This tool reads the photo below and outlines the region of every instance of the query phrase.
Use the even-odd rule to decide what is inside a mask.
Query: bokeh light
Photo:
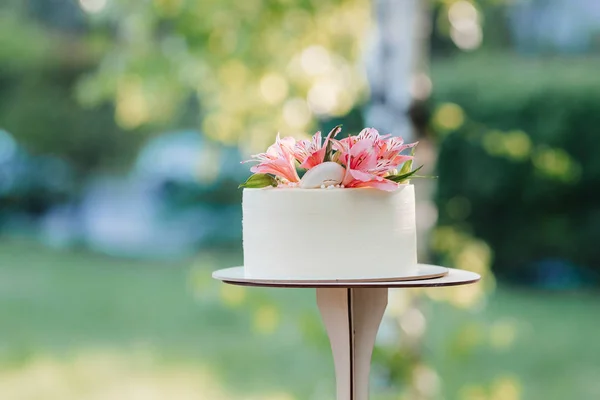
[[[471,2],[464,0],[460,0],[453,3],[448,10],[448,17],[451,25],[450,36],[456,46],[463,50],[473,50],[477,48],[481,45],[483,38],[483,33],[481,28],[479,12]]]
[[[433,117],[433,122],[438,129],[443,132],[452,131],[457,129],[462,126],[465,121],[465,115],[463,110],[459,105],[450,103],[446,103],[439,106],[436,110]]]
[[[294,98],[287,100],[283,107],[283,117],[287,124],[291,127],[295,129],[302,130],[310,123],[312,115],[305,100],[298,98]]]
[[[549,177],[564,181],[578,180],[580,173],[580,168],[576,161],[564,150],[543,146],[536,150],[533,156],[533,162],[538,171],[544,175]]]
[[[329,53],[326,48],[319,46],[310,46],[302,51],[300,59],[301,59],[301,65],[306,74],[313,76],[323,74],[331,70],[332,66]]]
[[[100,12],[106,7],[108,0],[79,0],[80,5],[83,10],[89,13],[98,13]]]
[[[428,75],[424,73],[420,73],[413,76],[411,82],[410,93],[414,99],[423,101],[428,99],[432,91],[433,87],[432,82]]]
[[[267,335],[273,333],[278,328],[280,321],[280,313],[278,309],[273,305],[263,305],[256,310],[254,314],[253,322],[253,326],[256,332]]]
[[[270,73],[262,77],[260,83],[260,87],[261,93],[266,102],[274,105],[278,104],[285,99],[288,93],[288,84],[284,77],[274,73]]]

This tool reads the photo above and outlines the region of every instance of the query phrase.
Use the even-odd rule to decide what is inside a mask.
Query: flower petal
[[[305,159],[300,165],[301,168],[308,169],[312,168],[319,164],[323,163],[325,155],[326,148],[324,147],[319,150],[314,152]]]
[[[376,129],[372,128],[365,128],[359,133],[358,137],[358,141],[364,140],[368,140],[374,142],[380,139],[380,137],[379,133]]]
[[[366,182],[373,180],[377,178],[376,176],[362,171],[356,170],[349,170],[349,173],[354,179],[359,181]]]
[[[349,170],[344,182],[345,187],[353,188],[370,187],[390,191],[397,190],[398,184],[392,181],[386,179],[382,177],[365,172],[356,170]]]
[[[295,166],[295,160],[293,152],[296,142],[291,136],[282,139],[278,133],[275,143],[268,148],[266,152],[252,156],[253,160],[248,161],[257,161],[260,163],[250,168],[253,173],[268,173],[287,180],[291,182],[298,182],[299,178]]]
[[[354,185],[350,186],[356,188],[365,187],[369,187],[387,191],[393,191],[398,189],[398,184],[392,181],[385,179],[380,180],[375,180],[364,182],[358,182]]]
[[[309,169],[323,162],[325,157],[325,153],[326,149],[321,142],[322,142],[321,132],[317,131],[311,140],[301,140],[295,144],[293,154],[295,158],[300,164],[301,168]],[[326,144],[329,137],[325,141]]]

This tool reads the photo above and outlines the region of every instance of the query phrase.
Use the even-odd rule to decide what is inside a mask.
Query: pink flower
[[[369,139],[353,140],[356,138],[346,138],[350,140],[334,141],[334,146],[340,153],[339,160],[346,168],[346,172],[342,184],[347,188],[372,187],[388,191],[392,191],[399,187],[397,183],[385,179],[381,171],[389,169],[387,165],[383,165],[382,162],[377,160],[377,149],[373,141]]]
[[[376,175],[371,174],[356,170],[349,169],[347,175],[342,183],[346,188],[353,188],[370,187],[379,189],[387,191],[395,191],[398,187],[398,183],[392,181]]]
[[[323,162],[325,155],[326,147],[322,146],[321,132],[317,131],[311,140],[301,140],[296,143],[294,150],[294,155],[300,164],[300,168],[309,169]]]
[[[402,137],[391,137],[383,142],[379,148],[378,158],[391,160],[393,164],[397,166],[409,160],[410,160],[414,157],[400,154],[404,150],[411,148],[417,145],[419,143],[417,142],[409,144],[404,144]]]
[[[275,175],[283,184],[291,186],[300,181],[296,168],[296,161],[300,162],[300,167],[309,170],[323,163],[326,159],[337,163],[344,167],[344,171],[337,165],[338,172],[344,174],[342,184],[346,187],[350,188],[371,187],[389,191],[395,190],[398,186],[390,174],[402,164],[414,157],[401,154],[404,150],[414,147],[417,143],[405,144],[402,138],[388,135],[380,135],[375,128],[365,128],[357,135],[338,140],[334,138],[341,130],[340,126],[333,129],[323,141],[320,130],[309,140],[303,140],[296,142],[291,136],[281,139],[278,133],[275,143],[268,148],[266,152],[252,156],[252,160],[259,163],[251,168],[251,172]],[[327,155],[328,149],[332,150],[332,154]]]
[[[321,132],[319,131],[315,133],[311,140],[301,140],[296,143],[294,149],[294,155],[300,164],[300,167],[306,169],[310,169],[324,162],[327,145],[330,139],[339,133],[342,127],[338,126],[331,130],[323,144],[322,141]]]
[[[378,131],[374,128],[364,128],[356,137],[357,141],[364,140],[369,140],[377,144],[381,144],[383,140],[388,138],[392,135],[380,135]]]
[[[384,178],[390,171],[406,161],[413,158],[398,153],[417,144],[404,145],[402,138],[389,138],[389,135],[382,136],[374,128],[366,128],[356,136],[352,136],[338,141],[334,141],[334,147],[338,152],[338,161],[347,168],[343,183],[345,187],[372,187],[390,191],[395,190],[399,184]]]
[[[290,137],[280,138],[278,133],[275,143],[268,148],[266,153],[257,154],[252,156],[253,160],[249,160],[245,162],[256,161],[260,163],[251,168],[251,172],[256,173],[264,173],[271,174],[291,182],[297,182],[300,180],[295,167],[294,149],[296,142],[294,138]]]

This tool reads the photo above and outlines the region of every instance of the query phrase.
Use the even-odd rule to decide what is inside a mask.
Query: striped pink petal
[[[295,159],[293,153],[295,145],[295,139],[291,137],[280,138],[278,133],[275,143],[268,148],[266,152],[251,156],[252,160],[245,161],[257,161],[260,163],[250,168],[253,173],[268,173],[291,182],[297,182],[300,180],[295,167]]]
[[[322,142],[321,131],[316,132],[313,136],[311,140],[302,140],[296,143],[294,150],[294,155],[300,164],[300,167],[306,169],[310,169],[324,162],[326,152],[328,143],[330,140],[334,141],[333,136],[337,135],[341,129],[339,126],[331,130],[323,143]]]
[[[345,187],[351,188],[370,187],[390,191],[397,190],[398,184],[394,182],[379,176],[363,172],[362,171],[350,170],[348,175],[353,179],[346,179]]]

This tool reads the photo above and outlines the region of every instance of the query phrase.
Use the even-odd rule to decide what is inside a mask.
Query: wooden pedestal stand
[[[446,275],[438,278],[396,281],[347,281],[343,282],[321,281],[303,281],[252,279],[244,277],[243,266],[216,271],[212,274],[214,278],[229,284],[251,286],[298,288],[316,288],[317,304],[330,341],[334,359],[337,391],[337,400],[369,400],[369,377],[371,357],[377,332],[387,305],[389,288],[441,287],[463,285],[474,283],[480,279],[479,274],[461,270],[449,269]]]

